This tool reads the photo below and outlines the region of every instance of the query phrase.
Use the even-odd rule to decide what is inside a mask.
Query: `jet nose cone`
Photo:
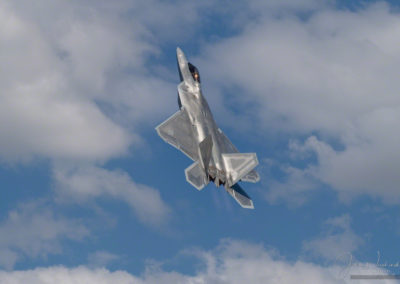
[[[182,50],[178,47],[177,48],[177,58],[178,62],[181,67],[179,68],[183,68],[183,66],[186,66],[187,62],[186,58]]]
[[[182,50],[181,50],[178,46],[176,50],[177,56],[177,57],[181,57],[185,55],[184,54]]]

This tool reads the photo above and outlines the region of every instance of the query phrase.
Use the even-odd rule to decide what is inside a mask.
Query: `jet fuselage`
[[[242,207],[252,209],[254,208],[253,202],[247,193],[243,190],[239,184],[240,181],[249,182],[258,182],[259,178],[258,174],[254,169],[258,164],[256,153],[240,153],[229,139],[216,124],[207,102],[202,94],[199,73],[196,67],[187,61],[181,49],[177,47],[177,57],[179,73],[181,81],[178,86],[178,100],[179,110],[166,120],[156,127],[157,132],[163,140],[182,152],[195,162],[185,169],[186,180],[198,190],[202,190],[211,180],[218,188],[222,183],[226,190]]]
[[[211,135],[213,146],[210,164],[204,166],[208,168],[210,180],[214,181],[217,187],[221,184],[225,184],[226,180],[226,172],[221,153],[221,142],[217,134],[218,128],[207,102],[202,93],[201,88],[200,77],[196,69],[198,80],[195,80],[193,73],[189,70],[188,63],[182,51],[178,47],[177,52],[178,65],[182,81],[178,86],[178,94],[181,106],[187,110],[194,132],[197,133],[196,138],[198,143],[204,140],[207,136]]]

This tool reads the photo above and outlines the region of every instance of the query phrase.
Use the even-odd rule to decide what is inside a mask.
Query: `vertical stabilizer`
[[[239,184],[235,183],[232,187],[226,187],[227,192],[244,208],[250,209],[254,209],[253,201],[251,199],[247,193],[241,188]]]
[[[212,154],[212,151],[213,143],[211,135],[208,135],[199,145],[199,155],[201,164],[206,172],[208,172],[208,169]]]

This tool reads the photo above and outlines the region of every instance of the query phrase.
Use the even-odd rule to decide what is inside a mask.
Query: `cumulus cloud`
[[[355,280],[350,280],[349,275],[340,275],[341,268],[333,266],[325,267],[301,261],[290,262],[283,259],[274,252],[268,251],[261,246],[238,241],[227,241],[222,242],[220,246],[211,251],[198,251],[197,253],[202,260],[203,267],[191,275],[185,274],[175,271],[166,272],[160,269],[149,269],[141,276],[136,276],[123,271],[112,272],[106,269],[90,269],[84,266],[74,268],[60,267],[37,268],[32,270],[7,272],[0,271],[0,283],[31,283],[35,284],[60,283],[72,283],[76,284],[83,283],[175,283],[220,283],[295,283],[359,283]],[[360,273],[362,268],[352,269]],[[383,270],[379,274],[387,274]]]
[[[161,53],[157,37],[165,31],[176,31],[170,37],[176,37],[180,34],[175,30],[186,23],[198,30],[198,25],[192,24],[200,19],[198,9],[211,3],[197,4],[181,0],[179,12],[174,3],[165,3],[158,1],[122,1],[111,3],[107,1],[52,1],[38,0],[34,6],[28,1],[3,1],[0,5],[1,24],[0,35],[4,41],[0,53],[0,87],[2,91],[0,98],[1,126],[0,159],[7,162],[20,162],[37,156],[53,159],[88,160],[93,161],[104,160],[127,153],[129,146],[141,140],[137,126],[155,124],[172,109],[176,101],[176,85],[169,82],[169,76],[156,75],[157,65],[152,60]]]
[[[152,225],[161,225],[169,219],[171,210],[163,201],[158,191],[146,185],[135,183],[126,172],[120,170],[110,171],[102,168],[90,166],[84,167],[59,167],[54,170],[55,187],[60,200],[64,202],[71,201],[83,203],[96,198],[107,196],[126,202],[133,210],[140,220],[144,223]]]
[[[308,169],[301,169],[288,165],[284,165],[280,164],[276,161],[268,160],[263,161],[263,166],[268,165],[262,170],[267,171],[265,168],[271,168],[279,170],[284,177],[283,180],[272,179],[266,178],[266,181],[263,180],[260,182],[268,187],[268,191],[264,192],[263,193],[268,202],[273,204],[284,201],[291,207],[297,207],[303,205],[308,199],[313,192],[321,186],[321,184]],[[264,175],[272,175],[270,169],[267,173],[263,172]]]
[[[313,178],[325,183],[344,194],[354,195],[367,194],[380,197],[389,202],[400,202],[398,192],[400,160],[398,148],[400,134],[395,130],[400,121],[399,111],[400,103],[398,93],[400,86],[397,76],[399,72],[400,52],[399,44],[400,22],[397,12],[391,10],[390,3],[378,2],[352,11],[340,10],[328,5],[316,10],[309,8],[307,16],[297,16],[295,11],[277,17],[266,15],[257,17],[255,21],[250,21],[240,34],[207,46],[201,55],[203,68],[209,74],[210,84],[221,97],[226,89],[230,90],[229,97],[224,99],[249,110],[239,113],[226,110],[221,118],[228,125],[239,120],[248,125],[241,125],[247,131],[264,129],[265,135],[275,133],[309,136],[308,144],[317,156],[317,163],[310,161],[308,175],[312,172]]]
[[[8,161],[18,161],[28,159],[34,156],[50,158],[86,159],[93,160],[117,156],[125,152],[132,141],[134,136],[115,123],[103,113],[93,100],[87,97],[78,84],[71,79],[71,75],[82,79],[83,74],[79,72],[98,77],[97,72],[105,72],[110,64],[97,65],[105,58],[100,56],[96,64],[88,59],[80,58],[79,63],[85,65],[88,69],[84,71],[71,70],[66,54],[73,53],[73,47],[66,44],[65,49],[61,51],[56,48],[57,44],[50,39],[46,32],[39,24],[16,9],[7,1],[0,4],[0,12],[3,23],[0,32],[4,42],[0,55],[0,63],[3,67],[0,76],[0,87],[3,93],[0,97],[1,121],[0,130],[3,134],[0,144],[0,159]],[[119,50],[113,46],[99,46],[95,51],[114,52]],[[58,34],[59,42],[68,35],[75,33],[73,29],[65,34]],[[94,80],[85,79],[88,86],[99,85]],[[82,40],[92,40],[84,34]],[[63,17],[62,11],[60,11],[60,22]],[[75,44],[77,49],[84,49]],[[80,70],[79,66],[75,67]]]
[[[88,229],[79,221],[57,216],[48,208],[39,202],[23,203],[15,210],[10,211],[6,220],[0,223],[0,265],[10,270],[17,261],[24,257],[33,257],[31,258],[43,257],[49,254],[56,254],[62,252],[61,241],[67,239],[77,241],[81,240],[89,234]]]
[[[58,283],[66,284],[73,283],[79,284],[82,283],[95,283],[104,284],[119,283],[123,284],[138,283],[143,283],[142,281],[126,272],[120,271],[112,272],[105,269],[96,269],[92,270],[85,267],[79,267],[71,269],[64,267],[52,267],[48,268],[39,268],[32,270],[8,272],[0,272],[0,283],[11,283],[15,284],[22,283],[43,284]]]
[[[88,266],[97,268],[98,267],[105,267],[109,264],[116,261],[120,258],[119,256],[106,251],[97,251],[88,255]]]
[[[351,219],[349,215],[346,214],[341,216],[328,219],[325,223],[326,227],[320,236],[310,241],[303,242],[303,249],[316,257],[322,258],[329,261],[335,261],[340,262],[344,259],[348,259],[363,243],[362,239],[353,231],[350,225]]]
[[[143,223],[159,224],[168,219],[170,210],[162,200],[158,191],[145,185],[137,184],[123,171],[108,171],[97,166],[110,159],[128,154],[132,147],[143,141],[138,128],[157,125],[163,116],[167,117],[169,107],[176,103],[176,87],[162,76],[155,75],[155,65],[148,62],[160,53],[155,34],[159,32],[152,23],[161,19],[150,15],[162,11],[151,9],[160,1],[120,1],[112,3],[108,1],[55,1],[39,0],[34,5],[29,1],[6,1],[0,2],[0,36],[3,40],[0,56],[0,88],[0,131],[2,135],[0,142],[0,162],[17,163],[42,158],[50,160],[58,190],[73,200],[81,202],[104,195],[125,200]],[[198,20],[189,14],[185,19],[174,17],[160,28],[165,29],[179,22]],[[183,4],[192,15],[197,15],[196,5]],[[74,164],[68,169],[57,167],[59,163]],[[163,8],[176,11],[171,4],[164,4]]]
[[[367,194],[374,197],[379,197],[387,203],[400,203],[399,188],[400,181],[398,173],[400,166],[398,152],[395,151],[396,145],[394,145],[396,137],[389,137],[390,133],[372,138],[377,140],[375,141],[363,142],[359,144],[351,144],[343,151],[336,150],[329,144],[313,136],[306,140],[304,144],[308,146],[311,151],[314,151],[317,156],[318,164],[310,166],[308,170],[311,171],[313,176],[338,190],[340,198],[346,201],[350,198],[362,194]],[[390,123],[385,123],[378,126],[384,128],[390,126]],[[397,134],[391,135],[396,136]]]

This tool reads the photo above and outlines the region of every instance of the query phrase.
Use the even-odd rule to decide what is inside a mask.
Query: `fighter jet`
[[[254,209],[253,202],[249,196],[241,187],[238,183],[239,181],[252,182],[254,183],[259,181],[259,175],[254,169],[258,164],[256,153],[240,153],[237,149],[217,125],[214,119],[207,102],[202,94],[200,76],[198,69],[188,61],[182,51],[178,46],[177,51],[177,59],[180,82],[178,86],[178,100],[179,110],[165,121],[155,128],[162,139],[187,155],[187,156],[195,162],[185,170],[186,180],[197,189],[201,190],[210,182],[214,182],[217,188],[222,184],[228,193],[244,208]]]

